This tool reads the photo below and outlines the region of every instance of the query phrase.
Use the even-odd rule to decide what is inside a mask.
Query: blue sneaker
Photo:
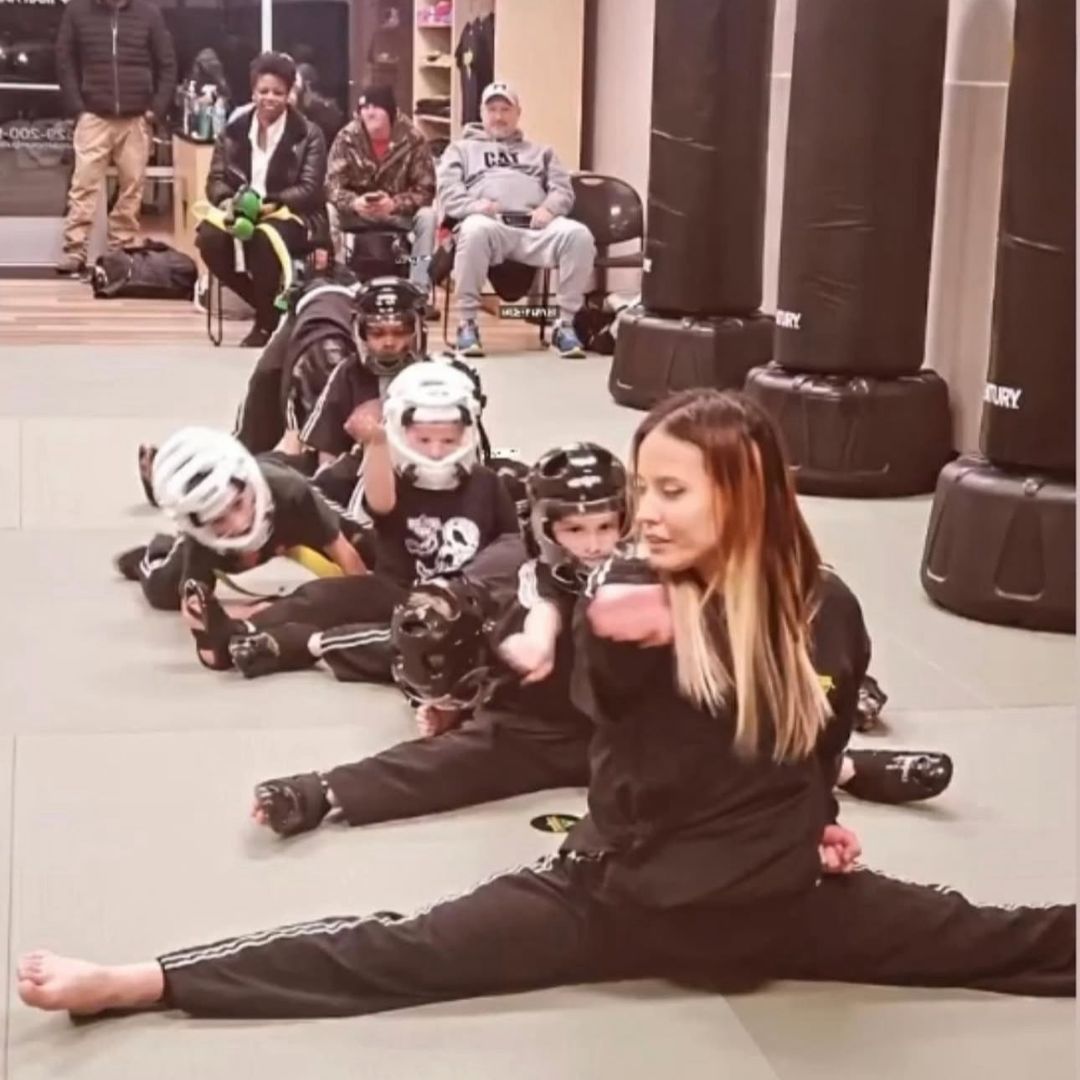
[[[559,323],[554,329],[552,345],[562,358],[584,358],[587,353],[571,324]]]
[[[476,320],[467,320],[459,324],[456,339],[456,350],[461,356],[470,357],[484,357],[484,352]]]

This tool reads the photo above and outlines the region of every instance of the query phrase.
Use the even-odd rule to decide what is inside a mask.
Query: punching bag
[[[1076,287],[1075,269],[1076,189],[1075,152],[1075,14],[1073,0],[1037,0],[1017,4],[1015,24],[1016,49],[1009,88],[991,349],[982,420],[981,449],[997,465],[1075,473]]]
[[[1014,30],[1014,58],[1009,90],[991,351],[984,402],[981,447],[987,458],[969,455],[945,467],[938,480],[922,559],[921,580],[926,593],[942,607],[977,620],[1048,631],[1075,632],[1076,618],[1075,375],[1075,128],[1076,22],[1074,0],[1016,0]]]
[[[618,403],[645,409],[674,390],[697,387],[740,389],[750,368],[769,362],[773,348],[773,319],[761,313],[768,119],[774,0],[657,0],[655,20],[648,215],[642,283],[642,304],[620,317],[608,388]]]
[[[743,315],[757,311],[761,304],[769,97],[775,0],[663,0],[656,4],[647,229],[641,301],[650,312],[683,316]]]
[[[798,6],[792,73],[777,304],[775,361],[788,370],[892,377],[917,373],[923,361],[949,0],[802,0]]]

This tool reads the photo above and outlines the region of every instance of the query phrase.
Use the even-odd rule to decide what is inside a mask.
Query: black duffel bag
[[[110,252],[98,258],[94,265],[91,282],[95,298],[125,298],[189,300],[193,299],[197,276],[197,266],[190,257],[159,241],[147,241],[142,244]]]

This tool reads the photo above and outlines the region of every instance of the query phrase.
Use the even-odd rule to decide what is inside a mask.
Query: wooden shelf
[[[453,25],[449,23],[430,23],[418,22],[416,25],[417,29],[424,30],[447,30],[449,31],[453,29]]]
[[[450,126],[452,122],[451,118],[428,115],[420,113],[414,116],[415,120],[441,125]]]

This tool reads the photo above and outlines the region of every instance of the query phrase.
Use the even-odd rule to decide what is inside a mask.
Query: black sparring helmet
[[[363,363],[377,376],[394,376],[410,363],[424,356],[426,351],[426,333],[424,317],[427,293],[407,280],[391,276],[382,276],[370,280],[358,293],[355,301],[356,333],[361,345],[360,352]],[[390,353],[374,353],[367,345],[368,327],[380,323],[397,323],[412,332],[412,338],[406,351]]]
[[[529,466],[516,456],[516,451],[504,449],[493,449],[486,465],[495,472],[506,488],[513,502],[523,529],[527,531],[529,520],[529,506],[527,488],[527,482],[530,472]]]
[[[551,526],[554,522],[571,514],[616,511],[620,516],[620,529],[625,528],[627,508],[627,477],[625,467],[614,454],[593,442],[577,442],[558,447],[543,455],[530,471],[526,484],[529,503],[529,533],[541,562],[548,566],[555,581],[570,591],[579,593],[591,569],[555,541]]]
[[[484,590],[464,580],[433,579],[413,589],[408,599],[394,609],[391,624],[391,642],[396,654],[392,667],[393,680],[413,702],[445,702],[461,708],[472,708],[484,699],[492,684],[491,674],[494,661],[488,638],[493,614],[491,601]]]

